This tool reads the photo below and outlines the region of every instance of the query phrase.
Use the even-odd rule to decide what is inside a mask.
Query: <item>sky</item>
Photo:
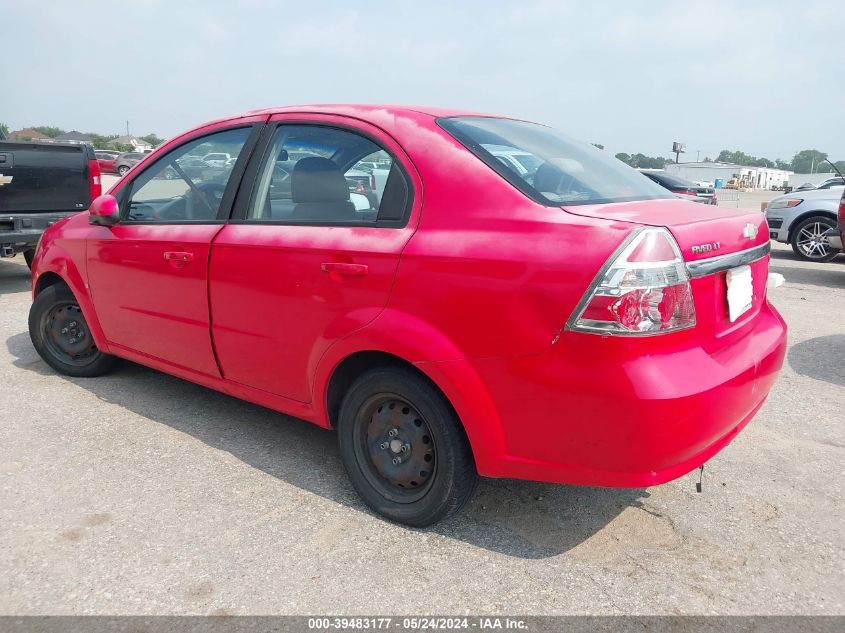
[[[4,53],[0,58],[0,121],[15,129],[36,124],[108,134],[134,133],[169,137],[211,119],[256,108],[305,103],[384,103],[446,106],[517,117],[548,124],[582,140],[603,144],[608,151],[670,156],[673,140],[687,144],[686,161],[714,157],[723,149],[740,150],[753,155],[790,160],[797,150],[812,148],[828,152],[833,160],[845,159],[845,19],[839,1],[774,2],[552,1],[389,1],[151,0],[136,2],[72,0],[0,0],[0,27]]]

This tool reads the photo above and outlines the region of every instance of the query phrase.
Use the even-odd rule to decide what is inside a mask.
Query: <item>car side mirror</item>
[[[98,197],[93,200],[89,209],[89,223],[94,225],[111,226],[117,223],[119,218],[119,208],[117,200],[113,195],[105,194]]]

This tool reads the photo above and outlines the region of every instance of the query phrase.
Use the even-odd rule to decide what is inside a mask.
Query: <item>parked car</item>
[[[114,162],[114,169],[120,176],[124,176],[130,169],[144,158],[147,154],[139,152],[127,152],[119,155]]]
[[[664,188],[677,194],[690,197],[693,201],[702,203],[716,205],[717,201],[715,190],[712,186],[708,187],[703,187],[679,177],[662,172],[646,171],[639,171],[645,176]]]
[[[202,157],[202,161],[208,165],[215,167],[225,167],[233,157],[228,153],[217,152],[215,153],[209,153]]]
[[[816,185],[815,189],[829,189],[835,187],[841,187],[845,186],[845,178],[841,177],[833,177],[827,179]]]
[[[843,248],[843,239],[845,239],[845,190],[844,188],[840,201],[838,211],[837,226],[828,230],[825,234],[831,247],[841,251]]]
[[[612,157],[540,125],[517,120],[386,106],[300,106],[255,112],[201,126],[166,143],[82,214],[47,229],[35,257],[29,329],[35,349],[53,369],[71,376],[96,376],[110,371],[121,357],[338,431],[341,458],[355,488],[373,510],[394,521],[417,526],[430,524],[456,511],[472,496],[478,475],[604,486],[642,487],[669,481],[699,466],[729,443],[761,407],[784,360],[786,325],[766,298],[770,246],[763,215],[683,201]],[[224,146],[238,161],[222,182],[160,180],[159,173],[188,154],[221,151]],[[390,177],[376,209],[350,190],[344,174],[364,157],[380,150],[391,157]],[[530,154],[540,162],[530,181],[490,152],[495,145]],[[273,191],[281,157],[290,170],[290,187]],[[314,155],[294,156],[295,147],[315,148]]]
[[[87,209],[92,201],[102,193],[100,168],[93,149],[87,144],[72,144],[0,141],[0,257],[12,257],[22,252],[27,264],[31,264],[37,242],[46,228],[64,218]]]
[[[116,173],[115,166],[115,161],[120,153],[111,151],[101,150],[96,150],[95,154],[101,173]]]
[[[773,199],[766,208],[766,215],[771,239],[791,245],[794,252],[800,259],[824,262],[832,260],[840,251],[840,247],[834,246],[826,233],[836,226],[842,186],[825,189],[796,190],[790,193]]]

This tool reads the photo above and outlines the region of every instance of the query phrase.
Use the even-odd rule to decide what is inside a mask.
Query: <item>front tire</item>
[[[129,171],[129,167],[124,165],[123,165],[118,168],[118,174],[122,177]]]
[[[836,227],[836,222],[831,218],[824,216],[812,216],[800,222],[794,229],[791,241],[791,245],[795,254],[800,258],[807,261],[826,262],[830,261],[840,252],[831,246],[827,238],[823,235],[828,229]]]
[[[63,374],[76,377],[93,377],[108,373],[118,361],[115,357],[101,352],[96,346],[87,323],[75,297],[65,284],[55,284],[41,291],[33,302],[29,315],[29,331],[32,342],[36,350],[45,362],[57,371]]]
[[[340,411],[338,434],[342,461],[355,489],[370,508],[387,519],[415,527],[430,525],[458,511],[470,500],[477,484],[478,477],[468,440],[457,416],[442,394],[425,379],[407,369],[387,367],[370,370],[356,380],[345,395]]]

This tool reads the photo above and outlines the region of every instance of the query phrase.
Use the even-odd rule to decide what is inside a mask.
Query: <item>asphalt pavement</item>
[[[794,614],[845,614],[845,344],[845,256],[825,265],[799,262],[785,246],[775,246],[772,269],[785,275],[787,283],[769,294],[790,325],[788,361],[766,405],[742,434],[705,467],[702,494],[696,493],[697,472],[651,489],[617,490],[486,479],[465,512],[430,529],[416,530],[391,524],[371,514],[357,498],[342,470],[334,435],[307,424],[127,362],[111,375],[93,380],[59,376],[38,358],[26,333],[31,281],[21,258],[0,263],[0,614]]]

